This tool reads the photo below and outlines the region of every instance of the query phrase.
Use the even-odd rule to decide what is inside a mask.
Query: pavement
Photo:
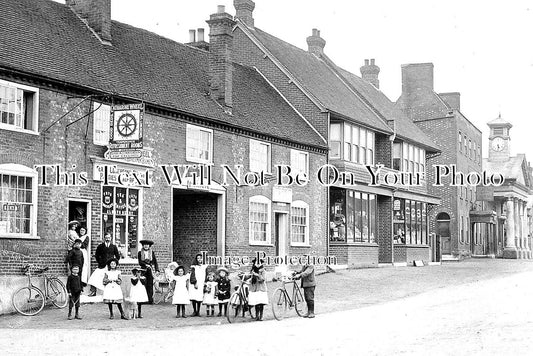
[[[222,318],[199,318],[175,319],[172,305],[149,306],[143,320],[108,320],[106,305],[83,306],[84,320],[66,321],[66,310],[47,309],[35,317],[4,316],[0,318],[0,354],[23,355],[37,352],[42,355],[75,354],[157,355],[175,353],[234,355],[418,355],[463,355],[470,354],[507,355],[529,355],[533,344],[533,308],[531,302],[533,295],[533,262],[500,260],[472,260],[463,262],[420,268],[387,268],[347,271],[318,276],[317,305],[318,316],[314,319],[291,318],[278,322],[267,315],[267,321],[229,324]]]

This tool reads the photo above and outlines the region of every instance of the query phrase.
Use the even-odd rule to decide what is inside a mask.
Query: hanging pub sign
[[[138,104],[116,105],[111,107],[110,134],[110,140],[109,149],[115,149],[125,150],[130,149],[139,149],[143,147],[143,125],[144,103]]]

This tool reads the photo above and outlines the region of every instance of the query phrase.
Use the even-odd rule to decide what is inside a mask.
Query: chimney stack
[[[448,105],[452,110],[456,110],[460,111],[460,93],[458,92],[450,92],[448,93],[440,93],[439,95]]]
[[[205,42],[204,35],[204,29],[202,28],[198,28],[197,31],[193,29],[189,29],[189,42],[185,44],[204,50],[208,51],[209,49],[209,43]]]
[[[430,90],[428,91],[433,91],[434,87],[433,72],[434,67],[432,63],[417,63],[415,64],[405,64],[401,66],[402,72],[402,95],[410,96],[415,94],[416,92]]]
[[[218,6],[218,12],[211,15],[209,20],[205,21],[210,25],[209,64],[210,90],[212,97],[223,106],[231,108],[233,103],[232,100],[232,86],[233,72],[232,62],[233,40],[233,29],[235,22],[230,14],[226,13],[224,6]]]
[[[235,18],[240,20],[248,26],[250,27],[254,27],[253,11],[255,7],[254,1],[250,0],[234,0],[234,5],[236,12]]]
[[[307,36],[308,52],[309,52],[314,54],[318,56],[324,54],[324,49],[326,42],[325,40],[320,37],[320,31],[317,29],[312,29],[312,35],[308,37]]]
[[[196,42],[196,31],[194,29],[190,29],[189,32],[189,42],[192,43]]]
[[[364,66],[361,67],[360,70],[362,77],[362,79],[373,85],[375,87],[379,89],[379,81],[378,77],[380,70],[380,68],[376,65],[375,64],[375,59],[369,59],[371,60],[365,59]]]
[[[198,38],[198,42],[203,42],[205,41],[204,36],[204,28],[198,28],[197,30]]]
[[[81,18],[85,21],[89,28],[94,31],[102,42],[109,44],[111,43],[111,0],[66,0],[66,4]]]

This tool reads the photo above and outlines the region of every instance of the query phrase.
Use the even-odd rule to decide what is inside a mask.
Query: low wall
[[[351,267],[378,267],[378,260],[379,248],[377,244],[367,243],[363,243],[361,244],[330,244],[329,256],[337,256],[337,264],[342,265],[347,265]]]
[[[431,251],[429,246],[423,245],[400,245],[398,244],[394,246],[394,262],[406,262],[412,265],[414,260],[421,260],[425,262],[431,261]]]

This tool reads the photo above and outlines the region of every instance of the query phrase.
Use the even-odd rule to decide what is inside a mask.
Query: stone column
[[[514,203],[513,198],[509,197],[506,202],[506,234],[505,245],[503,253],[503,258],[512,259],[518,259],[518,251],[516,247],[515,240],[515,214]]]
[[[514,201],[515,225],[516,247],[518,251],[518,257],[521,258],[522,256],[523,248],[522,244],[521,225],[520,220],[521,222],[521,211],[520,202],[518,198],[515,198]]]
[[[528,260],[531,256],[531,248],[529,242],[529,233],[527,227],[528,216],[527,215],[527,201],[523,201],[522,204],[522,231],[524,243],[525,254],[524,258],[528,258]]]

